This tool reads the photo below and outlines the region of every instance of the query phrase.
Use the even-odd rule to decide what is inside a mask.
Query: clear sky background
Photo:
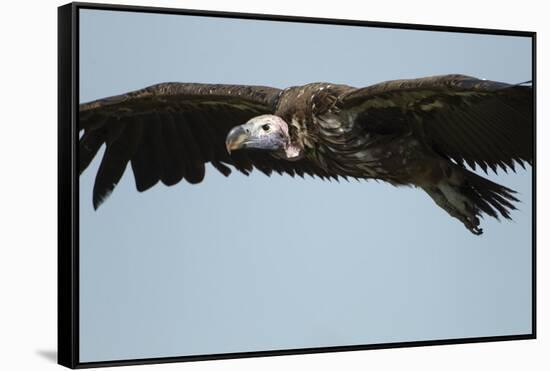
[[[205,179],[200,185],[179,184],[170,188],[160,184],[143,194],[136,191],[130,166],[110,198],[95,212],[92,206],[93,182],[103,150],[80,178],[80,358],[81,362],[172,356],[520,334],[531,333],[531,170],[489,177],[518,191],[522,202],[510,221],[482,220],[484,234],[477,238],[437,206],[422,190],[372,182],[327,182],[274,175],[270,178],[256,171],[249,177],[236,173],[226,179],[209,165]],[[364,86],[385,80],[457,73],[512,83],[531,79],[531,43],[529,38],[321,25],[87,10],[80,11],[80,101],[84,102],[167,81],[269,85],[280,88],[318,81]]]

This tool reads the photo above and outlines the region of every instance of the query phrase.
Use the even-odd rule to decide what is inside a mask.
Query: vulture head
[[[244,124],[233,128],[229,132],[226,138],[226,146],[228,153],[238,150],[247,149],[252,149],[268,151],[276,157],[292,160],[300,157],[302,152],[299,147],[293,144],[289,132],[288,124],[280,117],[272,114],[266,114],[254,117]]]

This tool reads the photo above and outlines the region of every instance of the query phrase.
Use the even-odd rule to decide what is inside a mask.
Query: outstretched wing
[[[95,179],[93,194],[93,204],[96,209],[113,190],[130,162],[134,174],[137,190],[144,191],[161,181],[166,185],[173,185],[184,179],[191,183],[201,183],[205,173],[205,163],[210,163],[226,176],[230,174],[229,164],[247,175],[254,166],[268,175],[273,171],[292,174],[317,173],[310,164],[302,162],[293,163],[275,159],[267,154],[240,151],[230,156],[225,150],[225,138],[230,128],[244,123],[252,117],[274,111],[281,90],[269,87],[237,85],[222,85],[187,83],[162,83],[125,94],[81,104],[79,111],[79,122],[81,134],[79,146],[80,174],[86,169],[104,143],[106,148]]]
[[[465,162],[474,170],[477,164],[486,172],[489,166],[495,173],[499,167],[506,171],[508,167],[515,170],[515,161],[524,167],[524,162],[533,163],[533,132],[534,128],[532,90],[530,86],[512,85],[460,75],[444,75],[416,79],[390,81],[355,90],[340,98],[340,105],[352,115],[358,124],[365,125],[367,129],[383,134],[412,129],[417,136],[437,152],[461,164]]]

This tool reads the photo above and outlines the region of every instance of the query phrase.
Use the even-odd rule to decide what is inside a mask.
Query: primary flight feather
[[[460,75],[444,75],[416,79],[390,81],[363,88],[327,83],[315,83],[283,89],[259,86],[181,83],[162,83],[125,94],[81,104],[79,110],[79,128],[82,132],[79,145],[80,174],[86,169],[102,145],[107,145],[94,182],[93,204],[96,209],[113,190],[130,162],[138,191],[145,191],[160,182],[171,186],[184,179],[190,183],[201,183],[207,162],[228,177],[232,167],[247,175],[255,168],[268,175],[272,172],[333,178],[346,177],[383,180],[394,185],[412,185],[423,189],[447,213],[460,221],[474,234],[482,234],[479,217],[484,214],[509,219],[517,199],[514,191],[471,172],[478,166],[485,171],[512,170],[533,162],[533,134],[532,87],[523,85],[512,85]]]

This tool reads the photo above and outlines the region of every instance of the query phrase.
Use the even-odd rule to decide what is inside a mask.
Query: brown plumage
[[[232,167],[247,175],[255,168],[269,175],[273,172],[330,178],[349,177],[384,180],[395,185],[412,185],[424,189],[436,203],[476,234],[481,234],[478,217],[484,214],[509,218],[515,202],[514,191],[471,172],[478,166],[484,171],[512,170],[532,163],[533,118],[531,86],[511,85],[459,75],[445,75],[418,79],[390,81],[360,89],[338,84],[314,83],[282,90],[259,86],[182,83],[163,83],[133,92],[80,105],[80,173],[85,170],[103,144],[106,149],[95,180],[93,202],[96,209],[116,186],[129,162],[132,167],[137,189],[143,192],[160,181],[166,185],[175,185],[183,179],[190,183],[201,183],[207,162],[225,175],[229,176]]]

